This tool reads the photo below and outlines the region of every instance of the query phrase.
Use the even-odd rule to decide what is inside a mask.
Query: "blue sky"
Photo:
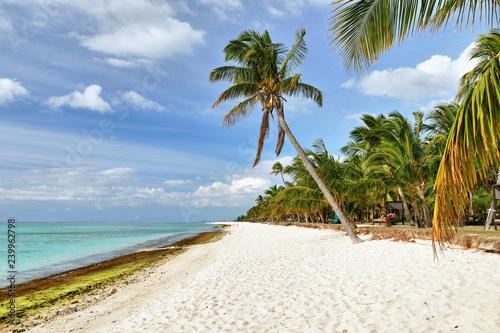
[[[466,52],[477,36],[473,33],[428,35],[409,40],[385,55],[365,75],[347,74],[328,43],[327,22],[332,7],[324,0],[189,0],[162,1],[144,0],[5,0],[0,3],[0,144],[3,152],[0,162],[0,219],[15,218],[21,221],[195,221],[232,219],[246,212],[257,196],[270,186],[281,182],[280,178],[269,175],[271,167],[277,159],[274,153],[275,123],[259,166],[252,168],[260,120],[260,110],[256,110],[252,116],[228,130],[221,127],[221,119],[233,104],[228,103],[212,111],[211,106],[221,92],[229,86],[225,83],[208,84],[208,74],[212,69],[224,65],[222,50],[227,43],[245,29],[268,30],[274,41],[292,45],[294,29],[305,27],[309,54],[300,70],[304,82],[314,85],[324,92],[324,106],[320,109],[308,100],[289,100],[285,108],[289,125],[303,147],[309,147],[315,138],[322,138],[331,152],[336,155],[363,113],[377,114],[398,110],[407,116],[417,110],[429,111],[437,102],[453,100],[457,87],[457,79],[471,68]],[[286,165],[296,153],[287,141],[279,160]]]

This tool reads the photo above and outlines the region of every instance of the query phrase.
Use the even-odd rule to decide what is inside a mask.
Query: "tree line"
[[[457,115],[458,105],[454,103],[440,103],[424,117],[422,112],[416,112],[409,118],[396,111],[387,114],[373,115],[366,114],[361,117],[363,125],[354,128],[350,133],[350,140],[340,149],[346,159],[341,159],[330,153],[322,139],[316,139],[311,148],[304,151],[327,187],[346,214],[350,221],[361,222],[368,220],[368,213],[373,219],[373,205],[378,205],[385,211],[385,203],[389,201],[402,201],[404,218],[411,226],[432,227],[432,208],[435,203],[436,195],[434,188],[437,173],[449,133]],[[270,173],[281,177],[283,185],[273,185],[255,200],[256,204],[243,215],[238,217],[238,221],[290,221],[327,223],[334,221],[335,215],[316,184],[305,168],[300,158],[296,155],[290,165],[283,166],[279,161],[274,164]],[[486,212],[492,202],[491,186],[495,181],[495,169],[490,169],[488,181],[478,186],[470,193],[468,210],[464,212],[457,221],[462,223],[471,215],[478,217]]]

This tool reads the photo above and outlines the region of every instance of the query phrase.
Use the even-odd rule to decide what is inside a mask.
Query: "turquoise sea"
[[[24,222],[15,222],[16,282],[20,283],[84,266],[135,252],[144,249],[149,249],[167,245],[201,232],[212,231],[217,225],[203,223],[160,223],[126,222],[41,222],[34,223]],[[7,223],[2,223],[0,233],[2,240],[0,244],[0,254],[2,271],[7,278],[8,260]],[[3,277],[0,281],[0,289],[8,285],[7,279]]]

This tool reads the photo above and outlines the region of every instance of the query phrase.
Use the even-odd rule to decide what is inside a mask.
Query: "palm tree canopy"
[[[260,160],[264,142],[269,133],[269,117],[273,117],[273,112],[282,112],[285,96],[294,97],[304,97],[312,100],[321,107],[323,98],[321,91],[310,85],[301,82],[301,74],[293,74],[294,70],[301,65],[307,52],[306,44],[304,37],[306,33],[305,28],[295,31],[295,43],[289,51],[283,43],[273,43],[267,29],[262,34],[252,30],[243,31],[235,40],[231,40],[224,50],[226,62],[233,61],[239,66],[225,66],[214,69],[210,74],[209,81],[213,83],[220,81],[228,81],[233,85],[225,90],[214,103],[213,109],[224,102],[235,99],[241,101],[224,116],[222,123],[223,127],[230,127],[240,120],[250,115],[260,103],[263,114],[256,156],[253,166],[257,165]],[[275,153],[280,155],[284,142],[285,134],[282,128],[278,124],[278,138]]]
[[[278,161],[272,166],[272,170],[270,174],[277,175],[283,172],[284,170],[284,168],[282,164]]]
[[[332,5],[336,7],[331,13],[329,22],[330,42],[337,49],[344,62],[344,66],[348,71],[353,70],[359,72],[365,71],[384,53],[391,49],[396,40],[399,45],[407,38],[421,33],[427,29],[433,32],[441,31],[451,23],[460,28],[464,23],[466,27],[474,25],[477,17],[482,20],[490,27],[497,26],[500,18],[500,0],[335,0]],[[456,17],[456,22],[449,22],[452,17]]]
[[[436,197],[434,229],[434,237],[440,243],[448,241],[452,234],[451,221],[455,221],[460,214],[467,211],[467,196],[476,186],[481,181],[485,181],[489,176],[490,167],[498,168],[500,164],[500,137],[499,133],[500,125],[500,34],[497,30],[492,33],[480,36],[471,57],[480,59],[479,64],[465,76],[463,91],[464,95],[448,138],[436,180]]]

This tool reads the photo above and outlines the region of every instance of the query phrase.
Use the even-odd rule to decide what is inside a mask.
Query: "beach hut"
[[[397,217],[396,219],[392,220],[391,219],[391,223],[398,224],[396,223],[401,222],[404,226],[404,211],[403,202],[401,201],[389,201],[387,202],[386,203],[386,216],[388,216],[388,213],[392,212],[396,210],[399,213],[396,213]]]
[[[382,211],[382,207],[378,204],[373,204],[372,207],[371,217],[373,221],[376,218],[374,217],[381,214],[377,212],[380,211]]]

